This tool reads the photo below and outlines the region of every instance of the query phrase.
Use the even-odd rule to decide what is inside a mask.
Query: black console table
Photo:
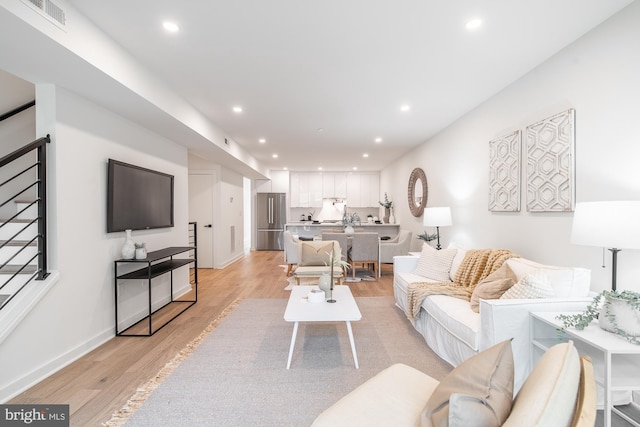
[[[193,263],[197,270],[197,259],[195,247],[189,246],[185,247],[170,247],[156,251],[148,252],[146,259],[121,259],[114,261],[115,312],[115,331],[117,336],[150,336],[169,323],[197,302],[197,274],[193,283],[194,289],[188,294],[195,293],[192,299],[173,298],[173,270]],[[119,298],[118,285],[119,280],[148,280],[148,314],[132,325],[119,331],[118,302]],[[170,302],[154,310],[152,306],[152,279],[168,273],[170,274]],[[132,263],[139,264],[146,264],[146,266],[120,275],[118,269],[124,265]],[[191,258],[173,258],[175,256],[192,250],[195,255]],[[147,333],[131,332],[130,329],[147,329]],[[148,327],[143,327],[144,321],[148,321]]]

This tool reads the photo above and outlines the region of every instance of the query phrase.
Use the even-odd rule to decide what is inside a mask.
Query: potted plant
[[[385,208],[385,214],[383,218],[383,222],[385,223],[389,223],[389,219],[393,205],[393,202],[389,200],[388,195],[385,191],[384,196],[384,202],[380,201],[379,202],[380,205]]]
[[[578,330],[582,330],[586,327],[595,319],[599,319],[599,324],[601,328],[619,335],[623,337],[629,342],[640,345],[640,293],[626,290],[622,291],[611,291],[605,290],[595,296],[591,304],[587,306],[584,312],[571,315],[560,315],[556,317],[563,322],[563,330],[571,326]]]
[[[432,234],[428,234],[426,231],[422,234],[417,235],[417,238],[427,243],[437,238],[437,234],[436,233]]]
[[[135,259],[146,259],[147,257],[146,243],[142,242],[144,243],[135,243]]]

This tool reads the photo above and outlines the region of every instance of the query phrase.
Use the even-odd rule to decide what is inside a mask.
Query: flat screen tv
[[[117,232],[129,229],[136,230],[174,227],[174,176],[111,159],[108,160],[107,219],[107,232]]]

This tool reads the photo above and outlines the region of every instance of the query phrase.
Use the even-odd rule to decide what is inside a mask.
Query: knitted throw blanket
[[[508,258],[519,257],[517,255],[508,250],[500,249],[479,249],[475,250],[468,250],[457,272],[453,282],[422,282],[410,283],[408,287],[408,301],[406,314],[408,318],[414,320],[418,317],[421,305],[425,298],[430,295],[442,294],[469,301],[476,285],[499,268]]]

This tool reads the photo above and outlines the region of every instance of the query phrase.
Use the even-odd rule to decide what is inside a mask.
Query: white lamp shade
[[[451,212],[449,207],[434,207],[430,208],[424,208],[423,225],[426,226],[448,226],[452,225]]]
[[[605,201],[601,202],[587,202],[577,203],[575,209],[571,235],[571,243],[580,245],[597,246],[605,248],[630,249],[640,248],[640,201]]]

